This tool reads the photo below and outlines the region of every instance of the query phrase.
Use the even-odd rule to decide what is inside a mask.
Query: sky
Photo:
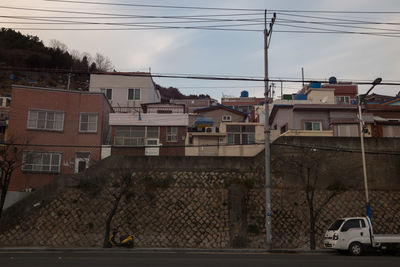
[[[264,44],[263,27],[264,9],[268,10],[268,22],[275,10],[276,16],[268,51],[269,63],[269,77],[276,80],[301,79],[303,67],[305,80],[326,80],[333,75],[340,81],[371,81],[380,76],[384,82],[400,82],[400,2],[396,0],[263,0],[186,0],[148,0],[144,1],[112,0],[55,1],[35,0],[2,0],[0,4],[0,19],[2,27],[13,28],[25,34],[37,35],[47,46],[52,39],[56,39],[68,46],[69,50],[76,50],[94,55],[98,52],[110,58],[116,71],[150,71],[154,74],[174,74],[264,78]],[[250,96],[263,97],[263,82],[245,81],[225,81],[161,78],[153,78],[157,83],[166,87],[178,87],[183,94],[208,94],[219,101],[222,96],[239,96],[241,91],[247,90]],[[301,83],[275,82],[275,97],[279,98],[281,94],[296,93],[301,87]],[[400,90],[400,85],[378,85],[372,92],[381,94],[396,95]],[[66,21],[95,22],[103,24],[65,24]],[[353,33],[308,33],[312,31],[339,31]],[[181,27],[170,29],[149,29],[149,24],[153,27]],[[365,92],[370,86],[359,86],[360,93]],[[204,29],[193,29],[181,28],[200,25]],[[324,30],[306,29],[300,27],[322,28]],[[168,8],[164,6],[174,6],[180,8]],[[202,7],[197,9],[181,7]],[[121,15],[130,16],[121,19]],[[376,13],[359,13],[372,11]],[[97,15],[87,13],[102,13]]]

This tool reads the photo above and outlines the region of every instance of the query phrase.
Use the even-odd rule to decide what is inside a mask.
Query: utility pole
[[[71,71],[68,75],[68,79],[67,88],[68,92],[70,89],[71,75]]]
[[[273,17],[269,26],[269,30],[267,30],[267,10],[265,10],[264,23],[264,62],[265,68],[264,85],[265,107],[265,123],[264,127],[265,131],[265,202],[266,200],[265,207],[266,217],[265,221],[266,235],[266,246],[267,250],[272,250],[272,232],[271,228],[272,224],[271,192],[271,176],[270,163],[271,159],[270,142],[269,110],[269,101],[270,97],[268,69],[268,51],[269,45],[271,38],[272,30],[276,17],[276,13],[273,13]]]

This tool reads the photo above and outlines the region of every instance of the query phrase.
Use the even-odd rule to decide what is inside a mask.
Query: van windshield
[[[328,229],[328,231],[334,231],[338,230],[344,221],[343,219],[338,219],[340,220],[336,220]]]

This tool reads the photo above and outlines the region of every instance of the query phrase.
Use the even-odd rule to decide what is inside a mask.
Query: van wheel
[[[363,247],[361,243],[357,242],[354,242],[350,244],[349,249],[349,253],[354,256],[358,256],[362,254],[363,252]]]

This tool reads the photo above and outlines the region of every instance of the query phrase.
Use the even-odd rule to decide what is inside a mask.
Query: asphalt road
[[[293,267],[300,267],[304,266],[311,267],[315,266],[330,267],[358,266],[367,267],[369,266],[400,267],[400,256],[374,255],[369,255],[357,257],[336,254],[324,253],[277,254],[261,253],[248,254],[228,253],[202,253],[190,252],[186,253],[164,252],[129,252],[107,251],[85,252],[73,251],[75,252],[58,252],[38,251],[22,252],[0,252],[0,267],[18,266],[41,267],[46,266],[65,267],[69,266],[74,267],[105,266],[109,267],[116,266],[149,266],[178,267],[182,266],[189,267],[222,267],[226,266],[233,267],[237,266],[266,267],[284,267],[288,266]]]

